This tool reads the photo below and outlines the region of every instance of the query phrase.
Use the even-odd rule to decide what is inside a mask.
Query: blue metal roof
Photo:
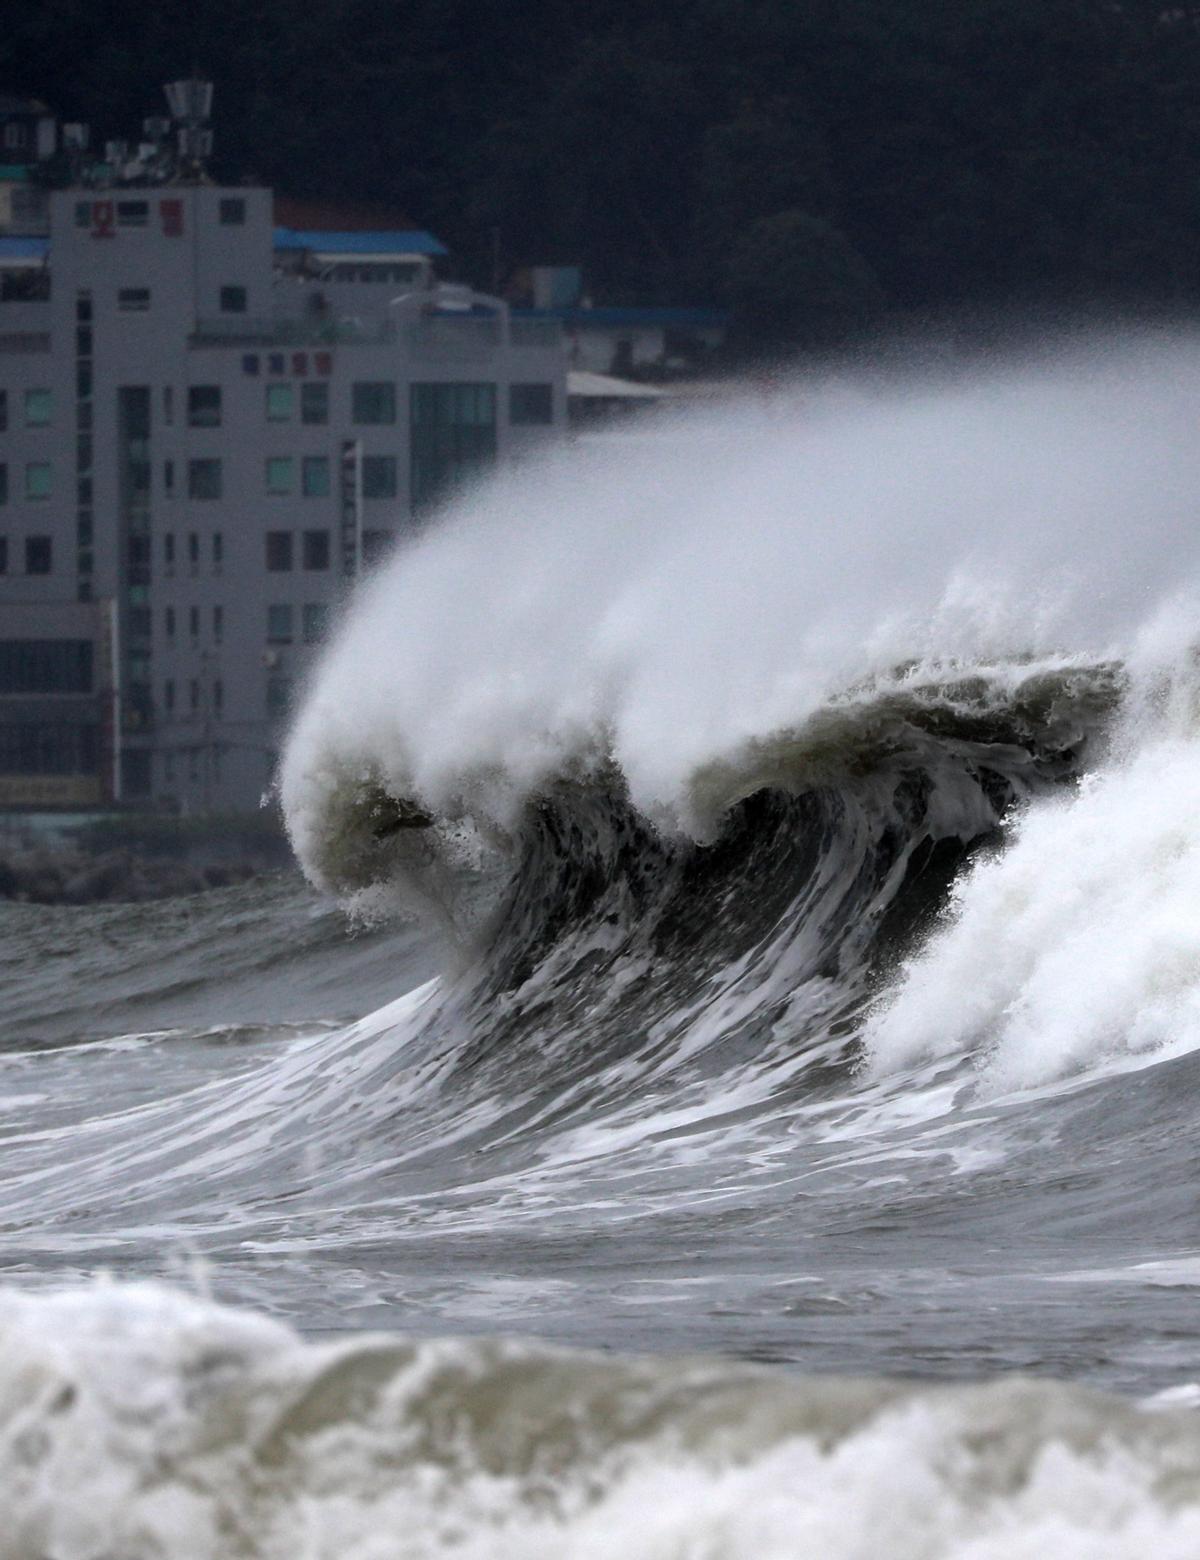
[[[49,253],[50,245],[48,239],[40,237],[2,236],[0,240],[0,258],[19,258],[44,259]]]
[[[557,319],[570,328],[687,328],[720,328],[728,323],[729,311],[717,308],[672,306],[592,307],[573,306],[559,309],[513,309],[515,318]]]
[[[432,235],[422,230],[344,231],[295,230],[278,226],[274,231],[274,249],[279,250],[304,250],[351,255],[395,254],[446,255],[448,250]]]

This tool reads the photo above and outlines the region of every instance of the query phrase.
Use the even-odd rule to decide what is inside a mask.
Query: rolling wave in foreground
[[[8,1017],[0,1065],[5,1197],[0,1252],[15,1286],[0,1294],[0,1560],[326,1556],[831,1557],[1194,1556],[1200,1549],[1195,1098],[1200,1059],[1200,342],[1128,336],[970,372],[849,376],[585,444],[470,493],[365,586],[305,692],[279,782],[297,858],[317,892],[340,899],[362,928],[353,937],[319,893],[282,881],[212,894],[165,910],[3,910]]]

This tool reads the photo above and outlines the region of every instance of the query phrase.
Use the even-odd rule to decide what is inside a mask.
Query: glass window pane
[[[212,427],[219,426],[221,422],[221,386],[191,386],[188,390],[188,417],[189,425],[195,427]]]
[[[188,466],[188,488],[189,498],[196,500],[220,500],[222,489],[221,464],[220,459],[190,459]]]
[[[266,484],[268,493],[276,495],[287,495],[293,491],[294,481],[294,465],[293,458],[289,456],[267,457],[266,464]]]
[[[311,571],[324,571],[330,567],[330,534],[328,530],[306,530],[303,534],[303,569]]]
[[[395,385],[390,382],[356,382],[352,389],[352,416],[355,423],[371,425],[390,424],[395,422]]]
[[[28,427],[41,427],[50,425],[52,414],[52,394],[50,389],[29,389],[25,393],[25,422]]]
[[[292,643],[293,633],[293,606],[289,603],[269,605],[267,611],[267,637],[269,644]]]
[[[289,572],[293,566],[292,535],[291,531],[267,531],[266,536],[266,566],[269,572]]]
[[[397,466],[395,458],[390,456],[365,456],[362,461],[362,489],[363,497],[369,499],[395,499],[397,491]]]
[[[266,414],[269,421],[287,421],[293,416],[294,393],[293,386],[288,383],[271,383],[266,386]]]
[[[328,625],[328,603],[306,603],[303,607],[303,641],[309,644],[321,642],[326,636]]]
[[[325,383],[306,383],[301,386],[301,411],[302,421],[307,424],[326,424],[329,419],[329,386]]]
[[[25,495],[27,500],[43,500],[51,497],[51,466],[49,462],[36,462],[26,464],[26,474]]]
[[[302,465],[302,486],[303,494],[308,497],[325,497],[330,495],[330,462],[327,456],[305,456]]]

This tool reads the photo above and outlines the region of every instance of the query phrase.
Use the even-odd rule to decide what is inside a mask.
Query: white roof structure
[[[660,388],[590,371],[578,370],[569,370],[567,376],[567,394],[569,399],[602,400],[661,400],[666,392]]]

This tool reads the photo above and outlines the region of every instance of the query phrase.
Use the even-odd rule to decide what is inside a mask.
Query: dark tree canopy
[[[189,7],[135,7],[109,0],[46,0],[11,12],[0,39],[0,87],[44,97],[64,116],[88,119],[101,137],[129,135],[144,115],[161,112],[160,82],[197,68],[216,80],[217,172],[232,179],[251,174],[294,196],[385,203],[440,233],[467,274],[487,284],[498,252],[503,270],[534,263],[580,262],[597,301],[730,303],[749,337],[776,329],[784,341],[895,311],[1052,302],[1195,305],[1200,293],[1200,5],[1125,0],[695,0],[686,8],[660,0],[524,0],[330,0],[306,7],[284,0],[191,0]],[[814,289],[811,309],[787,300],[805,277]]]

